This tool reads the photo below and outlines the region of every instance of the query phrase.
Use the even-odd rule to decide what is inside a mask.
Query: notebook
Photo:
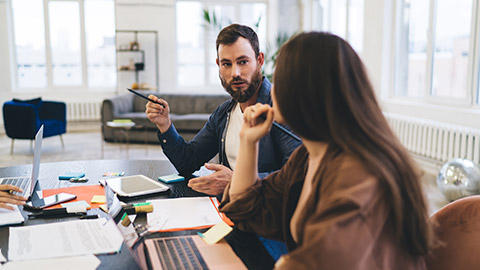
[[[31,199],[37,183],[38,181],[40,162],[41,151],[43,135],[43,124],[37,132],[35,138],[32,173],[30,177],[26,176],[16,176],[10,177],[0,178],[0,184],[8,184],[20,187],[25,191],[21,194],[18,194],[29,198],[29,200]]]
[[[105,189],[108,211],[117,226],[124,237],[125,243],[135,251],[131,254],[136,254],[139,258],[135,258],[141,265],[146,264],[145,267],[149,269],[243,269],[247,269],[241,260],[236,255],[227,242],[223,240],[213,245],[209,245],[198,235],[189,235],[144,239],[146,234],[139,236],[125,211],[120,205],[119,199],[115,196],[111,188],[107,184]]]

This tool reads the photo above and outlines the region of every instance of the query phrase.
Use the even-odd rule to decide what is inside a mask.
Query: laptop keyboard
[[[165,238],[153,239],[155,242],[155,247],[158,255],[159,254],[163,269],[208,269],[208,268],[198,249],[191,236],[185,236],[187,237],[173,238]]]
[[[0,181],[0,184],[7,184],[17,186],[23,189],[24,191],[24,193],[20,194],[21,193],[15,192],[16,193],[22,195],[26,193],[27,187],[29,183],[29,179],[31,178],[25,177],[22,177],[18,178],[5,178]]]

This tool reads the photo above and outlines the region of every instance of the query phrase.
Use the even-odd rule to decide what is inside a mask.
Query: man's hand
[[[226,186],[231,180],[233,172],[228,167],[218,164],[214,164],[206,163],[205,167],[210,170],[214,170],[215,172],[209,175],[203,176],[196,178],[190,179],[188,186],[194,190],[203,193],[211,195],[218,195],[223,193]]]
[[[12,194],[11,195],[10,191],[21,192],[23,192],[23,190],[16,186],[10,185],[0,185],[0,208],[6,208],[4,209],[14,210],[14,208],[7,204],[24,205],[27,198],[18,195]]]
[[[158,102],[164,105],[166,107],[163,107],[159,104],[154,103],[149,101],[146,105],[146,113],[147,117],[152,123],[156,124],[161,133],[165,132],[170,128],[171,122],[169,115],[170,110],[167,102],[163,99],[159,99],[153,95],[148,95],[149,98]]]

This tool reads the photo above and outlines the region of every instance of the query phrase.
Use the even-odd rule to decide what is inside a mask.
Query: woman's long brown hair
[[[299,34],[285,44],[279,52],[274,78],[274,94],[282,116],[291,129],[304,138],[316,141],[323,141],[355,157],[364,164],[369,171],[378,178],[385,192],[385,201],[389,209],[389,221],[398,243],[405,247],[407,252],[414,256],[427,255],[432,241],[431,229],[427,221],[428,211],[419,180],[419,171],[409,154],[400,143],[390,128],[378,104],[371,84],[362,61],[349,44],[339,37],[328,33],[312,32]]]

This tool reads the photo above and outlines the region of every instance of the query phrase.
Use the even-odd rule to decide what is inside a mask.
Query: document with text
[[[27,260],[58,257],[75,256],[87,254],[101,254],[118,252],[121,247],[123,241],[123,237],[115,226],[114,222],[108,222],[104,225],[106,219],[98,219],[94,220],[81,220],[61,222],[45,224],[10,228],[8,259],[12,261],[21,260]]]

